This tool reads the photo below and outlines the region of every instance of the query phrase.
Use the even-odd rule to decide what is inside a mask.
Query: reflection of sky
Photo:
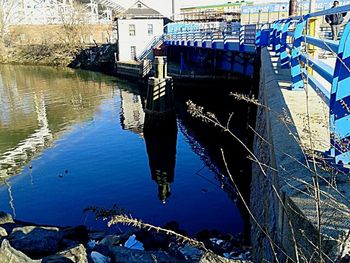
[[[204,229],[216,229],[226,232],[242,232],[243,226],[238,210],[227,195],[216,185],[209,182],[215,180],[215,176],[205,165],[198,155],[193,152],[189,143],[181,133],[178,134],[176,163],[174,181],[171,185],[171,195],[166,205],[162,204],[158,198],[157,184],[152,180],[146,148],[143,138],[131,132],[123,130],[120,124],[120,115],[123,111],[125,121],[134,125],[139,122],[141,126],[144,120],[137,114],[143,114],[140,97],[124,90],[115,92],[113,97],[105,98],[96,109],[89,120],[84,119],[77,121],[57,140],[38,157],[31,161],[32,169],[27,165],[20,174],[8,180],[12,188],[13,203],[16,210],[17,219],[44,224],[63,225],[74,225],[87,223],[90,227],[103,227],[105,223],[95,221],[92,215],[87,215],[82,212],[84,208],[94,205],[101,206],[108,208],[115,204],[131,211],[133,216],[157,225],[162,225],[171,220],[177,220],[183,228],[192,233]],[[12,209],[7,187],[3,185],[0,189],[0,205],[1,209],[11,213]],[[201,177],[196,174],[200,170]]]
[[[107,102],[101,107],[100,115],[95,115],[92,121],[84,124],[76,124],[72,132],[63,137],[50,148],[44,151],[41,157],[32,162],[32,175],[34,184],[30,185],[29,168],[25,169],[20,176],[14,177],[11,181],[17,217],[22,220],[48,224],[73,225],[84,223],[85,215],[81,212],[84,208],[93,205],[108,207],[116,204],[131,211],[133,215],[146,221],[161,225],[171,220],[178,220],[182,227],[196,231],[206,228],[216,228],[223,231],[236,232],[242,230],[242,223],[237,209],[232,202],[222,190],[195,174],[205,165],[193,151],[181,132],[178,136],[175,179],[171,186],[172,194],[166,207],[158,200],[156,184],[151,178],[145,146],[143,139],[129,132],[123,131],[114,113],[120,106],[121,100],[116,98]],[[4,187],[0,192],[0,207],[10,212],[7,192]],[[201,171],[201,175],[215,181],[214,174],[206,168]],[[89,225],[96,226],[96,222],[89,216],[87,221]],[[68,174],[64,174],[64,170],[68,170]],[[63,178],[58,177],[63,173]]]

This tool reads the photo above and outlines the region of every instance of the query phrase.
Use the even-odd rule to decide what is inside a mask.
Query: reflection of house
[[[240,12],[241,6],[253,4],[251,2],[239,1],[234,2],[230,2],[223,4],[214,5],[200,6],[182,8],[180,9],[182,20],[187,21],[199,21],[203,22],[216,21],[240,21]]]
[[[144,119],[145,115],[143,110],[142,103],[140,95],[133,94],[126,91],[121,91],[120,95],[121,97],[121,124],[123,129],[130,130],[138,134],[139,134],[143,133],[143,129]]]
[[[140,1],[137,1],[134,5],[118,16],[117,20],[118,42],[118,61],[128,61],[135,60],[137,56],[141,55],[154,38],[163,34],[164,18],[159,12],[147,6]]]

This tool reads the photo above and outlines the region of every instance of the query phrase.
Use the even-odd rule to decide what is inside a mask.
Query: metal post
[[[294,32],[294,42],[292,51],[291,68],[291,75],[292,85],[291,89],[294,90],[302,90],[304,87],[304,81],[302,77],[302,74],[300,62],[301,44],[303,40],[303,31],[305,27],[306,23],[306,21],[302,19],[298,23]]]

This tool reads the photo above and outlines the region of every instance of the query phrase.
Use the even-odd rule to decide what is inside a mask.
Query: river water
[[[208,138],[210,129],[201,128],[186,114],[185,101],[192,96],[195,100],[196,89],[191,89],[187,92],[184,84],[176,96],[177,118],[174,135],[149,139],[143,133],[144,120],[143,99],[136,84],[97,73],[45,67],[17,66],[0,66],[0,209],[10,213],[18,219],[39,224],[58,225],[62,226],[84,224],[92,228],[106,228],[106,222],[96,221],[93,214],[84,212],[85,208],[93,206],[110,208],[114,205],[125,209],[135,217],[156,225],[163,225],[172,220],[179,222],[180,227],[192,235],[202,229],[215,229],[227,233],[243,232],[244,221],[234,200],[234,196],[226,191],[210,155],[220,145],[215,136]],[[154,176],[154,160],[162,163],[169,171],[163,176]],[[217,89],[213,94],[204,97],[204,104],[215,111],[217,101],[212,99],[219,93]],[[158,145],[167,146],[170,150],[153,150]],[[242,172],[238,162],[236,170]]]

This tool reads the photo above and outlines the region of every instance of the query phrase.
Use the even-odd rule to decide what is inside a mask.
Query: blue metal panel
[[[282,29],[281,35],[281,39],[280,56],[280,63],[282,68],[288,68],[290,67],[289,62],[290,64],[290,57],[287,51],[287,33],[289,28],[290,22],[291,24],[291,19],[288,19],[285,23]]]
[[[305,36],[306,42],[306,43],[311,44],[315,46],[319,47],[325,50],[332,52],[337,53],[339,46],[339,45],[338,41],[336,41],[325,39],[321,39],[310,36]]]
[[[308,64],[308,66],[312,68],[314,70],[326,80],[330,83],[332,83],[334,70],[330,65],[326,64],[322,61],[317,59],[310,56],[305,56],[305,55],[301,53],[300,57],[303,62]]]
[[[278,56],[280,55],[281,43],[281,39],[282,29],[284,25],[284,22],[282,21],[278,23],[276,28],[275,37],[275,43],[274,41],[276,55]]]
[[[330,105],[330,117],[331,139],[331,154],[336,164],[346,165],[350,164],[350,146],[349,142],[350,126],[349,116],[350,112],[349,108],[350,98],[350,46],[350,23],[347,23],[340,41],[338,53],[332,86]]]
[[[303,40],[303,30],[306,24],[306,20],[300,20],[298,23],[294,32],[294,43],[292,51],[291,68],[292,91],[293,90],[300,90],[304,88],[304,82],[302,76],[301,67],[299,61],[301,49],[301,44]]]

